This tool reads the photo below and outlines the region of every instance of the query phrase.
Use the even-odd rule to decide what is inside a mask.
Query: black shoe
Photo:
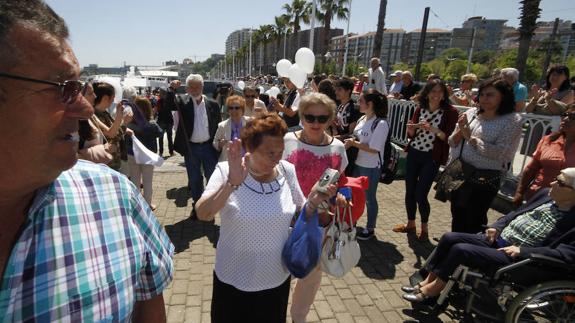
[[[438,296],[431,297],[426,295],[421,292],[417,292],[419,293],[414,293],[404,294],[402,297],[413,304],[431,305],[435,304],[438,298]]]
[[[357,234],[356,237],[359,240],[368,240],[374,237],[374,232],[373,230],[369,230],[366,228],[365,228]]]
[[[402,286],[401,289],[403,292],[408,293],[419,293],[420,291],[420,286],[419,284],[415,286]]]

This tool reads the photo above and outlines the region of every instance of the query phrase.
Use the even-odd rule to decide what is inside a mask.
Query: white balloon
[[[289,69],[292,65],[292,64],[289,60],[285,59],[282,59],[278,61],[276,65],[276,70],[278,74],[279,77],[288,77],[288,73]]]
[[[313,73],[315,62],[315,56],[312,50],[306,47],[301,47],[296,53],[295,58],[296,64],[298,64],[300,68],[300,69],[309,74]]]
[[[243,90],[245,87],[245,82],[240,80],[241,81],[238,81],[237,85],[240,90]]]
[[[276,96],[277,98],[277,95],[281,92],[279,88],[275,86],[271,87],[269,91],[270,91],[270,95],[275,98]]]
[[[289,70],[289,78],[292,83],[299,89],[303,88],[304,85],[307,79],[307,73],[301,69],[297,63],[291,66]]]

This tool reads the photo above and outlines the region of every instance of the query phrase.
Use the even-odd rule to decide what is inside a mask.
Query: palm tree
[[[373,57],[381,57],[381,49],[382,45],[383,35],[385,24],[386,9],[387,5],[387,0],[380,0],[380,4],[378,17],[378,21],[376,33],[374,42]]]
[[[287,14],[283,14],[275,17],[275,25],[273,25],[274,29],[274,40],[275,38],[277,43],[276,47],[276,52],[280,48],[280,44],[282,37],[286,37],[291,31],[290,22],[290,18]],[[285,53],[286,51],[285,47],[286,43],[284,42],[283,52]],[[277,61],[277,54],[276,59]]]
[[[286,10],[286,14],[290,20],[290,24],[293,28],[293,32],[296,33],[301,30],[301,24],[302,20],[305,24],[310,24],[310,17],[312,4],[304,0],[293,0],[291,5],[286,3],[281,7]]]
[[[520,81],[524,78],[525,71],[531,40],[536,28],[536,22],[540,15],[541,10],[539,7],[541,0],[523,0],[519,2],[522,3],[519,32],[520,32],[518,52],[516,62],[516,67],[519,72]]]
[[[349,0],[319,0],[319,10],[316,10],[316,15],[319,21],[323,22],[323,49],[319,49],[319,55],[320,53],[325,60],[324,51],[327,52],[329,47],[331,23],[334,18],[341,19],[347,19],[349,14],[348,10]]]
[[[253,37],[253,42],[256,47],[261,46],[262,50],[260,52],[262,65],[266,68],[267,66],[266,62],[267,56],[267,46],[271,39],[273,32],[274,27],[269,24],[261,25],[258,29],[254,31]]]

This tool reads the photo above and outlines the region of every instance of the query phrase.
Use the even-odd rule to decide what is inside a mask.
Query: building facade
[[[246,28],[242,28],[244,29],[234,31],[227,37],[225,45],[225,51],[226,55],[232,55],[232,53],[242,47],[245,43],[249,42],[250,36],[250,29]]]
[[[383,38],[380,58],[383,69],[388,73],[393,65],[401,61],[401,52],[403,45],[405,34],[405,30],[401,29],[386,29],[383,34]],[[357,62],[362,65],[368,67],[370,59],[373,57],[375,37],[376,32],[369,32],[361,34],[350,33],[348,42],[348,62]],[[333,60],[338,64],[343,64],[346,48],[346,34],[341,36],[333,37],[330,41],[329,58]]]
[[[444,50],[450,48],[452,32],[448,30],[430,28],[432,29],[427,29],[424,45],[423,56],[422,62],[432,60],[439,56]],[[421,29],[417,29],[405,34],[402,50],[401,60],[406,63],[412,65],[416,63],[420,39],[421,39],[422,35]]]

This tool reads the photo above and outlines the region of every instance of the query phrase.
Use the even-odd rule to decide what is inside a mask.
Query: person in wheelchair
[[[529,258],[531,254],[539,254],[561,260],[568,264],[575,264],[575,167],[563,169],[552,184],[550,188],[542,189],[523,207],[504,216],[488,227],[484,233],[473,234],[452,232],[446,233],[442,236],[437,247],[428,260],[425,268],[428,273],[424,280],[414,286],[403,286],[404,299],[413,303],[429,303],[434,301],[446,285],[450,277],[459,265],[464,265],[486,271],[493,270],[525,258]]]

